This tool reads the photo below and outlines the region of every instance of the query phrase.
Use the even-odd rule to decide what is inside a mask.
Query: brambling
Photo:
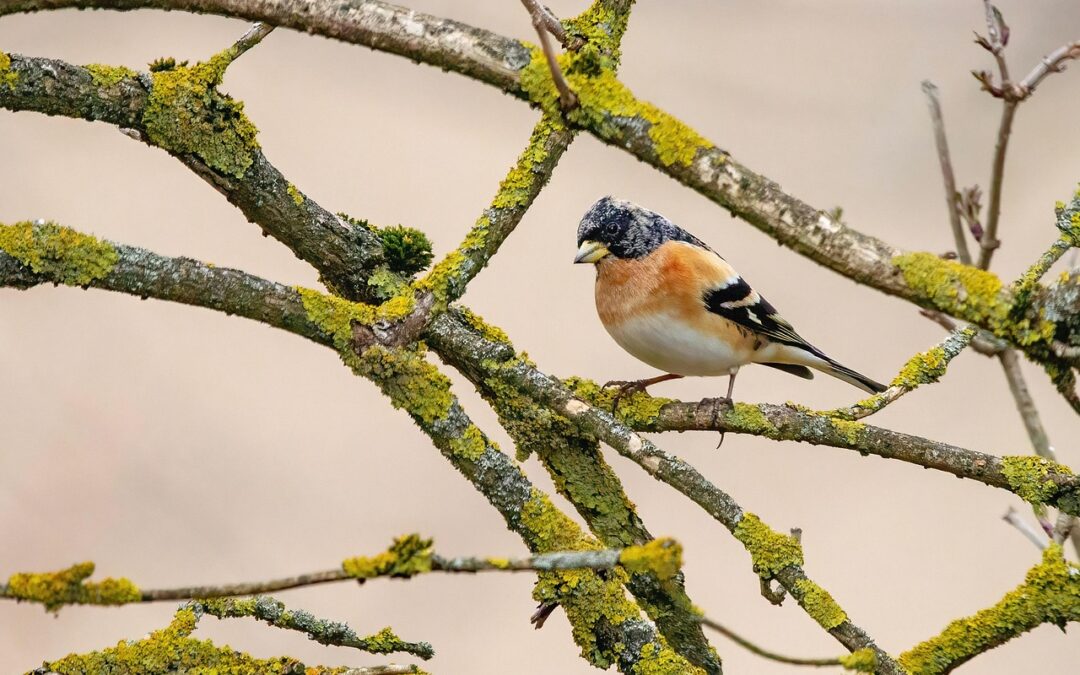
[[[596,202],[582,218],[577,232],[578,248],[574,263],[592,263],[596,266],[595,303],[602,323],[614,340],[633,356],[666,374],[638,381],[613,381],[604,386],[621,386],[614,404],[624,395],[664,381],[690,376],[729,375],[727,399],[731,399],[736,375],[742,366],[757,363],[811,380],[815,369],[872,393],[883,392],[887,387],[842,365],[803,339],[794,328],[715,251],[659,214],[628,202],[605,197]]]

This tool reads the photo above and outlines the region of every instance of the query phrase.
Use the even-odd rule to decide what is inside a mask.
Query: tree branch
[[[701,620],[702,624],[723,635],[748,651],[769,660],[787,664],[819,667],[828,666],[842,666],[841,658],[825,658],[817,659],[792,657],[773,652],[757,645],[717,622],[704,617]]]
[[[970,265],[972,261],[960,215],[958,200],[959,195],[952,166],[937,87],[926,79],[922,84],[922,88],[927,97],[934,132],[935,142],[943,176],[947,210],[958,257],[963,264]]]

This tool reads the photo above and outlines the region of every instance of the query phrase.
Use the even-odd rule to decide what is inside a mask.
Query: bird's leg
[[[721,400],[728,405],[733,405],[733,397],[732,399],[734,384],[738,370],[737,367],[730,372],[727,394],[725,398]],[[725,430],[719,430],[720,438],[717,446],[715,447],[718,449],[722,446],[725,436]]]
[[[602,388],[604,389],[615,386],[619,388],[612,405],[612,414],[616,412],[620,400],[625,396],[640,392],[645,392],[649,386],[662,382],[681,378],[684,376],[670,373],[650,378],[632,381],[621,381],[615,380],[606,382]]]

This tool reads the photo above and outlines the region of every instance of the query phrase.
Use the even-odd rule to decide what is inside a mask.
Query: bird
[[[762,364],[805,379],[814,379],[813,369],[844,381],[871,394],[883,392],[887,387],[841,364],[801,337],[789,322],[726,261],[708,245],[659,214],[628,201],[604,197],[590,207],[578,225],[576,263],[596,266],[595,304],[603,326],[619,346],[639,360],[663,372],[657,377],[629,381],[615,380],[603,385],[620,387],[612,408],[616,410],[621,397],[661,382],[689,376],[729,376],[726,401],[731,403],[736,375],[744,365]]]

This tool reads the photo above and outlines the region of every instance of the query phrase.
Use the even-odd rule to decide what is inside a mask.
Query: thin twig
[[[1006,343],[987,331],[980,329],[971,342],[972,349],[978,353],[987,356],[995,356],[1008,347]],[[939,311],[922,309],[918,312],[923,316],[933,321],[949,331],[956,331],[959,325],[954,319]]]
[[[791,657],[767,650],[751,642],[719,623],[706,617],[701,617],[701,623],[731,640],[740,646],[757,655],[767,659],[787,664],[820,667],[842,665],[839,658],[822,658],[818,659]]]
[[[536,1],[522,0],[523,4],[529,12],[552,76],[555,85],[559,93],[561,105],[564,111],[570,111],[578,105],[577,97],[571,89],[564,76],[558,63],[549,35],[550,30],[547,24],[549,14]]]
[[[1017,85],[1024,93],[1025,98],[1030,96],[1045,77],[1053,73],[1062,72],[1065,68],[1066,61],[1080,58],[1080,40],[1065,45],[1055,50],[1041,59],[1039,64]]]
[[[972,260],[961,220],[955,177],[952,166],[937,87],[926,79],[922,84],[922,88],[927,97],[934,133],[936,146],[943,177],[949,221],[952,228],[958,257],[962,263],[970,265]]]
[[[1001,245],[997,237],[1001,208],[1001,203],[1005,161],[1013,121],[1018,103],[1014,101],[1004,101],[992,166],[986,228],[979,243],[981,248],[978,263],[979,269],[988,269],[995,250]]]
[[[234,43],[232,47],[222,54],[226,63],[231,63],[255,46],[259,44],[263,39],[273,31],[275,27],[265,23],[259,22],[252,25],[246,33]]]
[[[534,18],[539,15],[545,29],[553,35],[560,43],[563,47],[574,50],[580,47],[583,42],[580,38],[570,36],[566,31],[564,26],[554,14],[545,6],[537,0],[522,0],[524,4]]]
[[[1037,547],[1042,550],[1047,548],[1049,544],[1044,533],[1036,530],[1025,520],[1024,520],[1016,510],[1010,506],[1003,517],[1004,520],[1015,528]]]

